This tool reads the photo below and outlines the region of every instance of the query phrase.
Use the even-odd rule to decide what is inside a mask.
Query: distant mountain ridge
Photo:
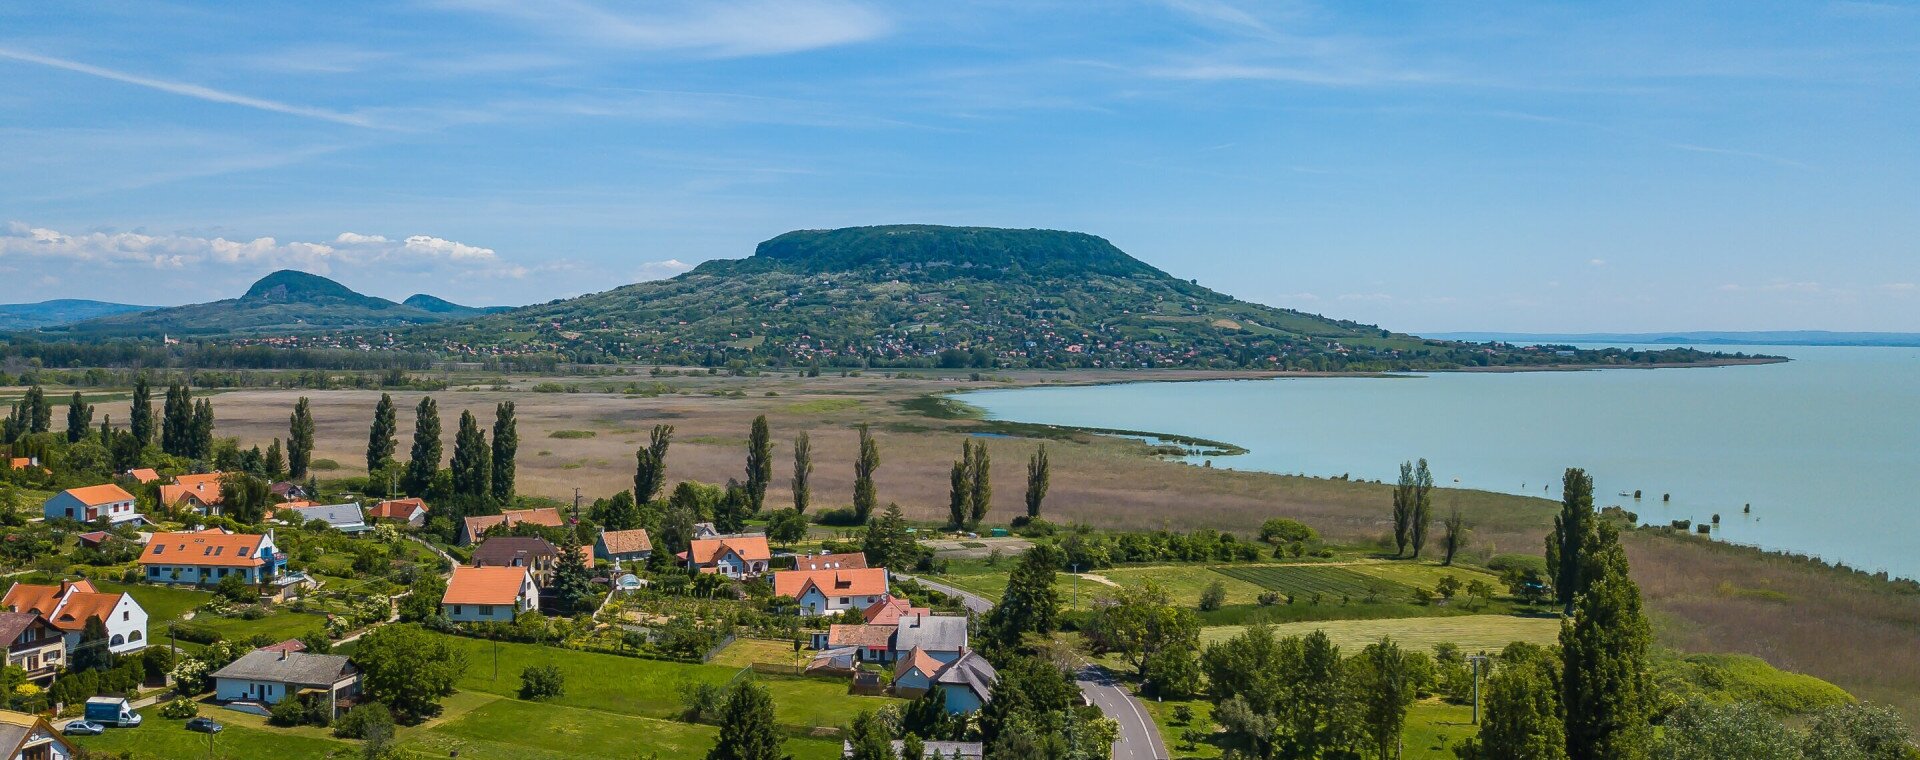
[[[424,324],[485,312],[420,294],[412,297],[433,299],[436,311],[362,294],[328,278],[294,270],[279,270],[257,280],[240,298],[104,316],[68,324],[41,328],[43,333],[81,338],[100,338],[170,336],[237,336],[347,329],[386,328]]]
[[[417,293],[403,300],[401,304],[433,313],[464,316],[494,313],[510,310],[515,307],[474,307],[457,304],[435,296]]]
[[[110,315],[153,310],[161,307],[125,304],[83,299],[55,299],[36,303],[0,304],[0,331],[21,330],[62,325]]]
[[[1432,333],[1429,337],[1480,342],[1495,341],[1511,343],[1599,343],[1740,346],[1853,346],[1920,347],[1920,333],[1888,332],[1856,332],[1809,330],[1784,331],[1701,331],[1626,333],[1551,333],[1461,332]]]
[[[1160,271],[1094,235],[1053,230],[893,225],[789,232],[760,243],[749,258],[710,260],[679,276],[495,314],[395,331],[394,347],[464,356],[552,355],[572,361],[914,367],[1201,367],[1330,370],[1385,370],[1497,365],[1646,362],[1646,355],[1563,354],[1500,349],[1424,339],[1353,321],[1245,302]],[[1660,360],[1684,362],[1706,355],[1678,349]]]

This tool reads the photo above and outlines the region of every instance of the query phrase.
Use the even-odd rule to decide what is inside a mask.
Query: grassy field
[[[185,614],[213,598],[212,593],[191,588],[138,584],[125,584],[101,581],[94,584],[104,592],[130,593],[149,615],[149,635],[165,639],[168,623],[182,620]],[[324,628],[325,619],[322,615],[294,612],[284,609],[275,609],[269,616],[255,620],[196,614],[190,623],[216,630],[229,640],[244,641],[263,633],[278,641],[301,636]]]
[[[1467,651],[1496,651],[1516,640],[1550,645],[1557,642],[1559,623],[1557,619],[1496,615],[1467,615],[1461,616],[1390,619],[1322,621],[1278,624],[1272,626],[1276,634],[1282,636],[1304,635],[1315,630],[1324,630],[1343,651],[1350,654],[1369,644],[1378,642],[1383,636],[1390,636],[1404,647],[1426,650],[1439,643],[1452,642]],[[1203,643],[1230,638],[1245,629],[1241,626],[1213,626],[1202,629]]]
[[[1314,565],[1222,565],[1214,568],[1214,572],[1269,590],[1296,597],[1312,597],[1317,594],[1327,599],[1347,598],[1354,599],[1405,599],[1412,593],[1412,587],[1382,578],[1363,574],[1342,566]]]
[[[708,664],[732,668],[743,668],[755,663],[769,663],[787,665],[795,663],[795,654],[792,642],[760,639],[738,638],[714,657]],[[812,654],[811,649],[803,649],[800,662],[804,664],[806,658]]]
[[[1434,698],[1417,702],[1409,708],[1403,738],[1403,759],[1408,760],[1454,760],[1451,746],[1477,733],[1471,722],[1471,706],[1450,704]],[[1205,701],[1171,702],[1142,700],[1167,745],[1171,760],[1213,760],[1222,756],[1224,748],[1212,738],[1216,728],[1211,719],[1211,704]],[[1193,711],[1191,723],[1183,724],[1174,719],[1175,708],[1183,704]],[[1208,736],[1190,745],[1184,740],[1184,732],[1192,730]]]

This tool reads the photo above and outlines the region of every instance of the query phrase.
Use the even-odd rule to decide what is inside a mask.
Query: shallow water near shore
[[[969,393],[959,398],[999,420],[1160,432],[1228,442],[1249,449],[1245,455],[1212,458],[1212,466],[1328,477],[1393,480],[1402,460],[1427,457],[1440,485],[1558,498],[1560,475],[1567,466],[1585,467],[1595,479],[1597,504],[1636,511],[1642,523],[1720,520],[1715,539],[1810,554],[1858,568],[1920,578],[1920,554],[1912,550],[1910,537],[1920,530],[1920,502],[1912,482],[1920,475],[1920,348],[1742,347],[1738,350],[1791,357],[1788,363],[1704,368],[1500,373],[1436,373],[1388,378],[1324,377],[1018,389]]]

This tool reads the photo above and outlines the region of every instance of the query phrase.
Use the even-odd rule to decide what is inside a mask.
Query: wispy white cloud
[[[195,84],[164,80],[125,72],[66,59],[42,55],[10,48],[0,47],[0,57],[88,75],[187,97],[366,128],[376,128],[376,125],[362,116],[232,93]]]
[[[855,43],[878,38],[892,30],[892,22],[875,8],[846,0],[754,0],[648,3],[643,6],[613,8],[582,0],[442,0],[441,7],[478,12],[544,29],[547,33],[614,49],[641,51],[675,51],[722,58],[783,54]]]
[[[102,266],[129,265],[166,269],[182,269],[211,264],[293,268],[320,274],[330,273],[336,265],[377,265],[416,269],[443,269],[493,275],[526,273],[526,269],[502,264],[495,250],[428,235],[414,235],[396,241],[385,236],[344,232],[328,242],[280,241],[270,236],[240,240],[189,234],[148,234],[143,232],[93,231],[72,234],[15,221],[0,227],[0,260],[13,257],[61,260]]]
[[[1668,147],[1684,151],[1721,155],[1752,159],[1783,166],[1801,169],[1812,169],[1810,165],[1794,160],[1767,154],[1747,151],[1684,143],[1668,143]]]

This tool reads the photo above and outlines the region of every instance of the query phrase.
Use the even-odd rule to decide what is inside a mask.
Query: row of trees
[[[436,399],[425,395],[415,408],[415,423],[408,460],[403,467],[397,460],[397,408],[390,394],[383,394],[375,408],[365,456],[369,474],[373,479],[386,478],[392,485],[387,492],[442,499],[454,514],[492,514],[514,500],[518,438],[514,401],[503,401],[496,406],[490,439],[471,410],[462,410],[455,436],[454,451],[446,470],[441,469],[443,454],[441,417]],[[293,419],[297,439],[304,408],[304,398]],[[309,448],[311,439],[311,417],[304,421]]]
[[[1418,559],[1429,541],[1433,519],[1433,504],[1434,480],[1426,460],[1422,458],[1414,462],[1403,462],[1400,467],[1400,474],[1392,495],[1392,524],[1396,556]],[[1451,565],[1458,552],[1464,545],[1469,525],[1456,507],[1442,522],[1444,533],[1440,541],[1443,565]]]

